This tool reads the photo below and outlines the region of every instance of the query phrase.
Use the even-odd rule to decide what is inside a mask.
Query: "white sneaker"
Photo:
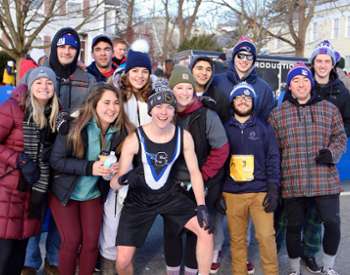
[[[327,275],[341,275],[332,268],[327,269],[329,270],[324,270],[323,269],[322,274]]]

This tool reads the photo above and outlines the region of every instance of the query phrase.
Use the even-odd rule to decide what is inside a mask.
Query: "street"
[[[135,275],[161,275],[165,274],[165,263],[163,253],[162,229],[163,227],[161,218],[158,218],[151,231],[143,248],[139,249],[137,253]],[[342,275],[350,275],[350,260],[349,262],[350,247],[350,182],[344,183],[344,184],[345,193],[344,191],[341,197],[341,230],[342,234],[340,246],[336,260],[335,269],[337,271]],[[231,274],[229,245],[228,240],[228,236],[226,233],[226,238],[224,246],[224,256],[221,270],[216,274],[226,275]],[[257,243],[254,241],[250,248],[249,255],[256,268],[255,275],[263,275],[259,262],[259,255]],[[279,256],[280,270],[281,275],[288,275],[287,257],[285,248],[283,248]],[[303,268],[302,275],[312,275],[307,270]],[[321,255],[318,255],[318,262],[321,263]]]

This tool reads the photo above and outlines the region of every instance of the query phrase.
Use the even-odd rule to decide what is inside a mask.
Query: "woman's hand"
[[[117,163],[114,163],[111,167],[112,174],[114,175],[118,174],[119,170],[119,162],[115,162]]]
[[[111,174],[112,170],[113,169],[104,167],[104,161],[100,160],[94,162],[92,168],[92,175],[95,176],[107,176]]]
[[[119,177],[117,173],[116,175],[114,175],[110,182],[110,188],[114,189],[112,190],[117,190],[121,188],[121,186],[118,182]]]

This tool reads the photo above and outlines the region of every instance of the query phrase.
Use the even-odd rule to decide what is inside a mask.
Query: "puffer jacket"
[[[28,219],[31,191],[19,192],[20,178],[20,173],[16,166],[18,155],[24,150],[23,131],[22,124],[24,117],[24,109],[21,105],[27,89],[24,84],[14,90],[10,99],[0,106],[0,239],[24,239],[39,233],[40,227],[40,219]]]

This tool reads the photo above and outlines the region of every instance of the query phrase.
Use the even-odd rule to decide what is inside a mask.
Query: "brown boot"
[[[51,265],[46,261],[45,260],[44,270],[44,274],[47,275],[59,275],[58,267],[53,265]]]
[[[101,275],[114,275],[116,274],[115,261],[107,259],[101,256],[100,258],[101,264]]]
[[[23,267],[22,272],[21,270],[21,275],[35,275],[37,274],[36,269],[29,267]]]

